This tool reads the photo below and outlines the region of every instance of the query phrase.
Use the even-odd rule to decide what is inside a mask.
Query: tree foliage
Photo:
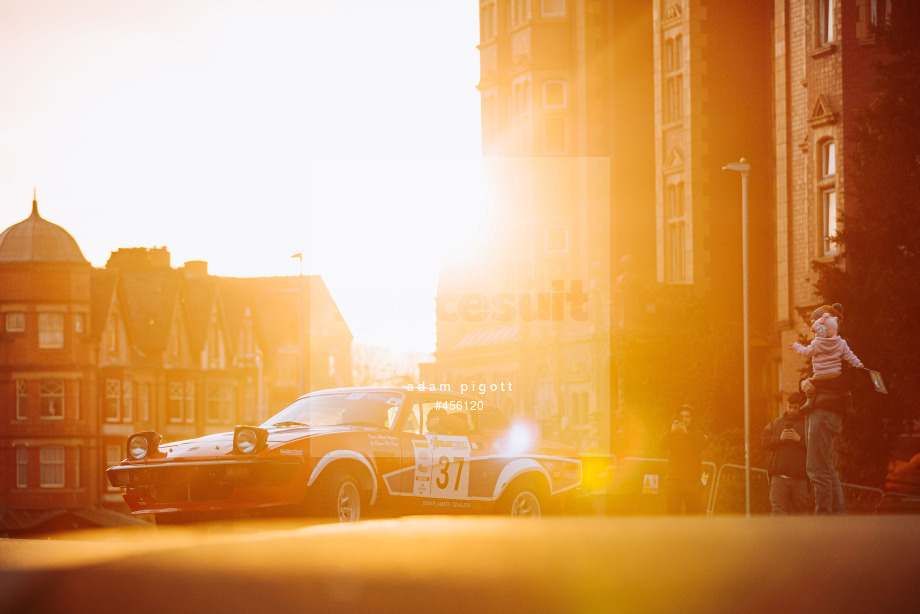
[[[742,347],[730,327],[717,327],[704,299],[687,287],[645,283],[626,288],[619,300],[625,305],[622,324],[616,328],[613,338],[613,359],[618,375],[619,407],[612,417],[611,425],[614,453],[620,456],[654,456],[661,453],[656,444],[682,404],[693,406],[696,426],[709,433],[720,432],[728,428],[736,428],[743,417],[739,404],[743,392]]]
[[[876,100],[856,115],[856,128],[847,127],[847,207],[836,239],[841,251],[834,264],[815,265],[819,276],[817,291],[829,302],[840,301],[845,308],[842,332],[864,364],[882,373],[890,393],[882,396],[866,385],[856,392],[853,414],[845,431],[840,469],[844,480],[878,485],[883,480],[889,444],[917,418],[920,395],[920,326],[917,317],[920,311],[920,110],[920,2],[905,0],[893,4],[891,23],[880,38],[887,51],[886,59],[877,66]]]

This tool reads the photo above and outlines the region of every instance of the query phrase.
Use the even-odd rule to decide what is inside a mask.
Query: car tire
[[[516,517],[542,517],[547,510],[547,497],[545,493],[545,489],[540,487],[534,479],[517,479],[509,486],[499,499],[497,509],[500,514]]]
[[[340,468],[331,468],[321,475],[311,498],[313,503],[312,508],[319,516],[336,519],[340,522],[355,522],[360,520],[363,509],[364,499],[359,479],[346,467]]]

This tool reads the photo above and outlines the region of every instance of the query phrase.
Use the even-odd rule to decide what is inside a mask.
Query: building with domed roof
[[[93,525],[101,508],[124,510],[120,490],[110,487],[103,471],[123,458],[126,438],[136,431],[157,430],[167,442],[230,430],[237,424],[258,424],[305,391],[351,384],[351,334],[320,276],[236,279],[208,275],[206,262],[194,261],[173,269],[167,248],[119,248],[102,268],[94,268],[84,257],[75,239],[64,229],[41,217],[34,197],[31,216],[0,233],[0,425],[0,535],[54,528]]]
[[[0,440],[0,462],[12,471],[3,471],[3,503],[16,508],[92,508],[98,499],[98,480],[91,479],[87,469],[99,463],[96,430],[96,371],[95,348],[88,328],[91,312],[91,279],[94,270],[69,232],[41,217],[34,198],[30,217],[0,233],[0,392],[3,428]]]
[[[21,222],[10,227],[0,234],[0,263],[25,263],[88,264],[74,238],[63,228],[44,219],[38,214],[37,190],[33,197],[31,216]]]

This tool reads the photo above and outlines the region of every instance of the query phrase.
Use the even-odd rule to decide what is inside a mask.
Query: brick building
[[[639,389],[647,373],[658,372],[660,379],[686,367],[710,374],[709,389],[687,399],[712,416],[718,428],[740,426],[743,407],[741,181],[738,174],[721,168],[744,157],[751,166],[748,188],[748,255],[752,425],[764,422],[780,408],[782,391],[793,388],[803,362],[783,349],[805,330],[802,316],[817,306],[810,263],[834,257],[833,238],[839,214],[858,205],[846,193],[846,140],[855,113],[872,100],[873,62],[880,57],[875,35],[891,14],[887,0],[754,0],[745,3],[710,0],[479,0],[483,153],[491,159],[499,231],[479,260],[442,272],[441,296],[466,288],[491,297],[505,287],[510,293],[552,291],[552,280],[587,278],[602,252],[608,255],[603,269],[612,281],[592,298],[605,322],[596,322],[588,334],[610,334],[610,342],[596,345],[585,382],[590,411],[582,414],[552,356],[565,365],[579,362],[575,356],[548,348],[564,347],[575,329],[566,325],[543,333],[539,324],[517,322],[503,328],[490,321],[438,322],[439,378],[515,374],[523,391],[512,403],[513,410],[573,429],[604,436],[605,424],[625,411],[655,417],[668,409]],[[705,345],[683,344],[679,361],[622,355],[623,339],[636,345],[674,347],[661,333],[663,314],[675,312],[684,317],[683,326],[710,336]],[[565,228],[569,250],[561,261],[548,247],[551,228]],[[607,214],[609,233],[595,230]],[[568,157],[574,171],[554,162]]]
[[[847,187],[848,170],[853,163],[848,154],[847,141],[854,128],[855,114],[873,101],[874,63],[884,59],[877,35],[891,17],[891,0],[794,0],[784,8],[778,3],[774,21],[776,46],[775,68],[775,185],[776,207],[775,326],[781,337],[779,347],[786,347],[808,328],[804,318],[820,302],[814,292],[812,261],[831,261],[839,250],[834,241],[839,215],[858,207],[855,195]],[[779,374],[779,389],[790,390],[798,379],[802,360],[788,352],[774,356]]]
[[[608,450],[610,393],[609,356],[610,169],[604,127],[607,116],[606,63],[584,63],[585,54],[606,44],[608,37],[602,2],[585,2],[575,10],[564,2],[489,2],[480,3],[482,34],[481,48],[482,142],[488,172],[497,196],[492,232],[479,246],[475,257],[442,269],[438,291],[438,330],[435,377],[454,386],[484,385],[508,415],[526,417],[538,424],[544,435],[573,443],[583,450]]]
[[[64,229],[41,218],[34,200],[30,217],[0,233],[0,313],[2,317],[0,348],[0,403],[2,409],[0,447],[2,504],[10,509],[53,508],[90,508],[98,505],[102,490],[99,448],[99,417],[97,399],[97,361],[92,335],[92,267],[84,257],[76,242]]]
[[[739,175],[722,170],[725,165],[742,157],[751,165],[748,183],[748,275],[751,376],[751,407],[763,408],[768,394],[768,352],[773,340],[770,285],[772,253],[771,218],[772,211],[771,30],[773,0],[754,0],[742,3],[713,0],[687,0],[651,2],[654,39],[655,108],[656,282],[671,287],[678,303],[695,301],[700,307],[686,325],[713,332],[715,341],[690,351],[687,361],[706,365],[707,370],[718,374],[718,382],[703,400],[698,396],[692,403],[712,412],[719,426],[738,425],[726,414],[742,415],[743,397],[742,185]],[[679,308],[671,302],[660,302],[658,308]]]
[[[123,459],[126,436],[141,430],[156,430],[168,441],[228,430],[238,423],[259,424],[304,391],[350,384],[351,334],[321,279],[317,276],[239,279],[210,276],[205,262],[190,262],[173,269],[166,248],[116,250],[104,268],[94,270],[69,232],[41,217],[34,200],[31,216],[0,234],[0,412],[0,531],[43,527],[58,511],[122,506],[120,491],[108,486],[103,470]]]

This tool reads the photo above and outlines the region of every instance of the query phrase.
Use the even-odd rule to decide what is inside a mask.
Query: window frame
[[[81,380],[77,379],[72,381],[71,386],[71,396],[73,400],[73,419],[79,420],[81,416]]]
[[[214,382],[207,382],[205,385],[205,421],[211,424],[219,423],[223,420],[222,403],[222,395],[221,384]]]
[[[881,27],[887,27],[890,23],[892,6],[891,5],[891,0],[868,0],[869,22],[869,29],[870,35],[875,36],[879,31]],[[879,19],[880,7],[884,13],[883,19]]]
[[[684,60],[682,34],[679,33],[672,36],[665,36],[664,53],[663,59],[664,63],[663,67],[665,74],[675,73],[681,71],[683,67],[683,58]]]
[[[665,278],[668,283],[686,283],[689,279],[686,254],[688,240],[687,236],[686,211],[686,190],[684,182],[679,180],[671,180],[666,183],[665,190],[664,215],[664,238]]]
[[[819,177],[817,182],[821,232],[820,239],[820,252],[823,257],[831,257],[836,255],[839,251],[834,240],[837,234],[839,211],[837,200],[836,179],[836,146],[834,137],[821,139],[818,143],[818,159]]]
[[[40,488],[64,488],[66,485],[66,450],[64,446],[44,446],[39,448],[39,482]],[[61,458],[46,458],[46,456],[51,456],[52,451],[56,456],[58,452]],[[51,480],[50,477],[57,477],[59,472],[59,480]],[[47,474],[53,470],[53,474],[49,475]]]
[[[526,24],[530,21],[532,13],[531,8],[531,0],[511,0],[511,4],[509,13],[511,28],[516,28]]]
[[[64,332],[65,328],[64,313],[50,311],[38,313],[38,347],[41,349],[60,349],[64,348]]]
[[[822,233],[823,256],[835,256],[838,252],[836,241],[838,218],[839,214],[837,206],[836,191],[836,186],[821,189]],[[834,232],[830,233],[832,227]]]
[[[24,489],[28,488],[28,475],[29,447],[22,445],[15,445],[16,457],[15,461],[16,465],[16,489]]]
[[[42,420],[63,420],[65,416],[66,402],[66,393],[65,380],[58,378],[42,378],[39,383],[39,418]],[[53,409],[53,405],[54,399],[59,399],[60,403],[60,409],[58,413],[46,413],[46,399],[50,399],[50,408]],[[53,391],[51,386],[56,387]]]
[[[485,2],[480,5],[480,41],[483,43],[492,42],[497,36],[498,27],[497,20],[497,2],[493,1]]]
[[[9,333],[19,333],[26,332],[25,313],[16,311],[17,312],[7,312],[5,315],[5,331]]]
[[[663,85],[662,100],[663,123],[670,123],[681,121],[685,113],[685,102],[683,94],[683,76],[684,54],[682,33],[665,35],[663,45],[663,55],[661,59],[662,81]]]
[[[559,79],[551,79],[545,81],[542,83],[543,105],[544,109],[563,109],[567,108],[567,84],[565,80]],[[561,86],[562,100],[561,104],[548,104],[548,86],[559,84]]]
[[[133,422],[134,418],[134,383],[131,379],[122,380],[122,386],[120,420],[123,422]]]
[[[665,86],[666,90],[665,95],[666,114],[665,119],[665,123],[669,123],[681,121],[684,115],[683,92],[683,76],[680,72],[667,76],[665,80]]]
[[[235,423],[237,416],[237,388],[232,382],[226,382],[220,386],[221,402],[221,409],[223,420],[227,423]]]
[[[514,155],[530,155],[533,144],[533,136],[532,111],[533,107],[532,92],[532,82],[528,75],[512,83],[512,95],[511,99],[512,111],[512,132]]]
[[[184,387],[184,397],[183,404],[184,422],[188,424],[193,423],[195,419],[195,382],[186,381]]]
[[[836,23],[835,6],[834,0],[817,0],[817,21],[818,29],[817,33],[818,39],[818,47],[825,47],[831,45],[836,41],[835,34]]]
[[[16,420],[28,420],[28,380],[20,378],[16,380]]]
[[[172,380],[167,383],[167,422],[176,424],[182,423],[184,419],[184,412],[183,408],[184,402],[184,383],[180,380]]]
[[[561,17],[565,17],[567,8],[565,0],[549,0],[550,2],[554,2],[560,5],[561,9],[554,12],[548,11],[547,6],[548,0],[541,0],[541,16],[544,18]]]
[[[113,378],[107,378],[105,381],[104,404],[104,416],[105,422],[114,423],[121,421],[121,404],[122,384],[121,380]],[[114,408],[114,412],[110,413],[111,408]]]
[[[167,385],[167,422],[174,424],[189,424],[194,422],[195,398],[195,387],[194,382],[179,380],[170,380]]]
[[[831,179],[836,177],[836,152],[835,141],[832,139],[826,139],[821,142],[821,159],[822,179]]]

